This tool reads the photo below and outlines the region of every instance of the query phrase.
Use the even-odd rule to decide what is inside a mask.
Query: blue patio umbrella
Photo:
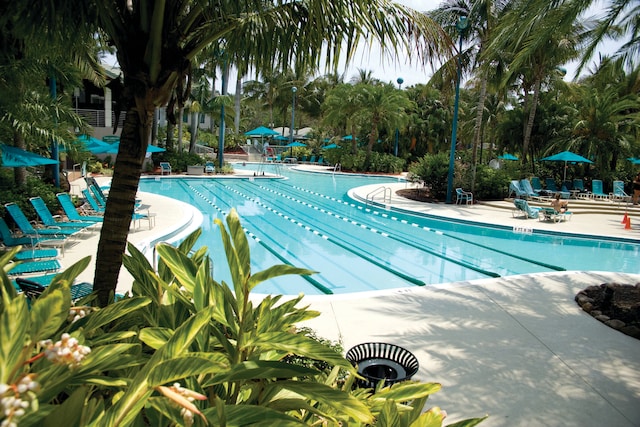
[[[260,137],[281,135],[280,133],[272,129],[262,126],[260,126],[256,128],[249,131],[244,134],[248,136]]]
[[[102,154],[111,148],[111,144],[91,136],[85,135],[83,134],[78,137],[75,142],[77,144],[82,144],[86,150],[94,154]]]
[[[551,156],[540,159],[540,161],[556,161],[565,163],[564,172],[564,176],[563,181],[566,180],[566,169],[567,163],[592,163],[592,161],[584,157],[572,152],[568,151],[564,151]]]
[[[626,159],[629,160],[632,164],[636,165],[640,164],[640,159],[638,158],[631,157]]]
[[[288,144],[284,147],[290,147],[291,149],[291,158],[293,155],[293,147],[305,147],[306,145],[306,144],[296,141],[293,142]]]
[[[36,166],[57,164],[60,163],[56,160],[44,157],[32,152],[26,151],[16,147],[0,144],[1,160],[1,167],[21,167]]]
[[[518,157],[515,156],[508,153],[506,153],[497,157],[500,159],[505,160],[510,160],[515,161],[519,160]]]
[[[119,142],[113,144],[109,144],[109,148],[105,151],[102,152],[105,154],[117,154],[119,149]],[[148,145],[147,148],[146,153],[154,153],[167,151],[164,148],[153,145]]]
[[[340,148],[340,146],[334,143],[327,145],[322,148],[324,149],[329,149]]]

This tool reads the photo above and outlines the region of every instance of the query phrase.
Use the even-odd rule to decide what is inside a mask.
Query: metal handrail
[[[383,203],[386,203],[387,201],[391,202],[391,188],[386,186],[382,186],[367,194],[365,199],[367,204],[369,204],[369,199],[373,204],[375,196],[381,193],[383,193]],[[387,195],[388,193],[388,197],[387,199]],[[371,195],[371,200],[370,198]]]

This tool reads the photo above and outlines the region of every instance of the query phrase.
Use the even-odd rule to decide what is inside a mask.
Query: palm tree
[[[339,84],[329,91],[322,106],[323,114],[323,121],[326,125],[330,126],[336,131],[343,133],[348,133],[351,137],[351,151],[353,155],[357,153],[356,121],[355,117],[357,113],[362,107],[361,100],[357,95],[354,85],[343,83]]]
[[[398,89],[392,84],[372,85],[360,83],[354,86],[355,93],[361,108],[355,113],[354,118],[357,122],[369,127],[369,135],[364,166],[367,171],[373,147],[378,138],[381,129],[387,130],[388,134],[392,134],[395,129],[402,129],[409,123],[409,117],[408,110],[412,107],[412,103],[407,96],[405,92]]]
[[[115,48],[124,78],[126,115],[97,253],[94,287],[102,304],[106,304],[110,293],[115,290],[124,252],[140,176],[156,107],[165,105],[177,95],[175,89],[183,85],[197,54],[210,44],[224,45],[224,50],[260,72],[281,68],[283,64],[294,64],[296,69],[315,69],[323,62],[337,67],[338,60],[349,60],[354,49],[343,50],[343,42],[354,47],[364,36],[376,38],[385,50],[403,49],[430,53],[442,46],[442,33],[437,31],[432,21],[422,17],[415,11],[397,6],[386,0],[313,0],[302,2],[224,2],[164,0],[159,2],[98,0],[83,2],[64,0],[43,3],[35,0],[20,2],[27,10],[38,10],[39,14],[24,14],[37,21],[33,28],[44,27],[53,31],[93,34],[98,28]]]
[[[524,108],[526,116],[523,126],[522,163],[526,163],[529,153],[529,145],[540,94],[546,80],[557,71],[559,66],[577,57],[581,39],[579,33],[582,29],[575,24],[579,12],[576,7],[568,3],[542,0],[538,2],[520,0],[511,3],[511,8],[504,16],[493,37],[487,53],[487,58],[502,58],[506,53],[510,58],[501,87],[516,83],[520,85]]]

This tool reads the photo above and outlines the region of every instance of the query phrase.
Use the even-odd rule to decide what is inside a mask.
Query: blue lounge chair
[[[515,208],[512,212],[513,217],[517,217],[524,216],[525,219],[530,218],[539,218],[540,208],[536,207],[532,207],[528,204],[527,200],[521,199],[514,199],[514,204]]]
[[[550,193],[555,194],[560,193],[561,197],[566,199],[570,198],[570,192],[568,191],[564,191],[558,190],[554,179],[552,178],[546,178],[545,181],[547,191],[552,192]]]
[[[22,278],[16,278],[14,286],[17,286],[31,302],[39,297],[46,289],[50,281],[45,284],[30,279]],[[93,291],[93,287],[91,283],[83,282],[84,283],[73,284],[70,288],[72,301],[76,301],[90,295]],[[51,279],[56,276],[51,275]]]
[[[74,221],[88,221],[97,223],[102,222],[104,218],[100,216],[81,215],[76,208],[71,198],[71,196],[67,193],[58,193],[56,196],[66,215],[69,220]]]
[[[37,236],[33,235],[26,235],[18,237],[15,237],[4,219],[5,218],[0,217],[0,237],[5,245],[10,247],[13,246],[24,245],[33,246],[40,240]]]
[[[93,211],[104,215],[104,207],[99,206],[97,202],[93,196],[87,189],[83,189],[82,192],[86,200],[90,206]],[[149,221],[149,227],[151,230],[153,221],[153,216],[150,214],[134,213],[132,216],[132,220],[138,229],[140,220],[145,220]]]
[[[624,185],[623,181],[615,180],[617,181],[613,181],[613,191],[609,195],[609,199],[613,201],[618,203],[623,202],[627,203],[631,201],[631,195],[627,194],[624,190]]]
[[[95,213],[101,215],[103,215],[105,210],[104,206],[100,206],[100,205],[97,201],[94,196],[89,190],[90,189],[83,189],[82,192],[86,202],[89,204],[91,210]]]
[[[556,211],[553,207],[540,207],[539,217],[538,217],[540,221],[550,221],[556,223],[567,220],[572,218],[572,212],[568,211],[560,212]]]
[[[473,195],[471,192],[467,192],[465,191],[461,188],[456,188],[456,204],[461,204],[464,202],[466,205],[473,204]]]
[[[13,260],[20,261],[31,261],[48,259],[57,258],[59,254],[58,250],[54,248],[37,249],[35,248],[28,248],[18,252],[13,256]]]
[[[76,229],[63,229],[59,227],[53,228],[34,228],[33,226],[19,206],[12,202],[4,205],[7,211],[11,216],[22,233],[26,235],[37,236],[35,237],[43,236],[47,239],[65,239],[71,236],[77,235],[81,231]]]
[[[573,182],[573,189],[578,191],[577,196],[578,198],[587,199],[591,197],[591,193],[584,187],[584,183],[582,179],[574,179]]]
[[[609,195],[603,192],[603,184],[602,180],[598,180],[594,179],[593,181],[592,179],[592,194],[594,198],[599,199],[608,199]]]
[[[520,183],[518,180],[511,180],[509,186],[509,192],[507,197],[515,196],[517,198],[522,198],[526,199],[528,197],[526,192],[521,188]]]
[[[83,230],[92,230],[97,224],[96,222],[74,221],[57,221],[51,213],[42,198],[38,196],[39,197],[33,197],[29,199],[41,221],[47,227],[57,227],[73,229],[82,231]]]
[[[214,173],[215,171],[215,166],[213,162],[206,162],[205,167],[205,173]]]
[[[531,182],[527,179],[521,179],[519,182],[519,186],[521,190],[525,193],[527,198],[540,199],[542,196],[537,192],[535,190],[532,186]]]
[[[17,262],[11,262],[8,264],[9,270],[7,274],[11,276],[34,273],[41,273],[57,271],[62,267],[57,259],[51,259],[49,260],[21,261]]]

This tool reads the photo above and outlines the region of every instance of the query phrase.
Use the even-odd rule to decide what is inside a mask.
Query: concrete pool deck
[[[482,426],[639,426],[640,419],[640,341],[609,328],[582,311],[574,301],[575,294],[588,286],[611,282],[640,284],[640,275],[590,271],[533,274],[371,293],[305,297],[303,302],[321,313],[319,317],[304,324],[315,330],[318,336],[340,342],[345,350],[364,342],[387,342],[405,347],[419,358],[420,368],[414,379],[426,382],[440,382],[444,388],[429,398],[428,406],[439,406],[448,412],[447,424],[466,418],[490,415]],[[632,221],[632,230],[625,229],[618,214],[578,214],[570,221],[558,224],[513,218],[509,209],[485,205],[462,206],[426,204],[392,197],[392,203],[403,209],[421,211],[432,215],[512,226],[640,239],[640,220]],[[129,242],[145,247],[198,226],[198,219],[189,206],[158,195],[140,193],[144,203],[151,206],[149,211],[157,213],[155,227],[150,229],[145,221],[130,233]],[[94,257],[100,233],[95,233],[67,247],[61,262],[66,267],[87,254]],[[127,291],[132,279],[123,268],[120,277],[118,291]],[[371,190],[365,186],[355,191],[355,196],[366,198]],[[93,261],[80,280],[92,281]]]

